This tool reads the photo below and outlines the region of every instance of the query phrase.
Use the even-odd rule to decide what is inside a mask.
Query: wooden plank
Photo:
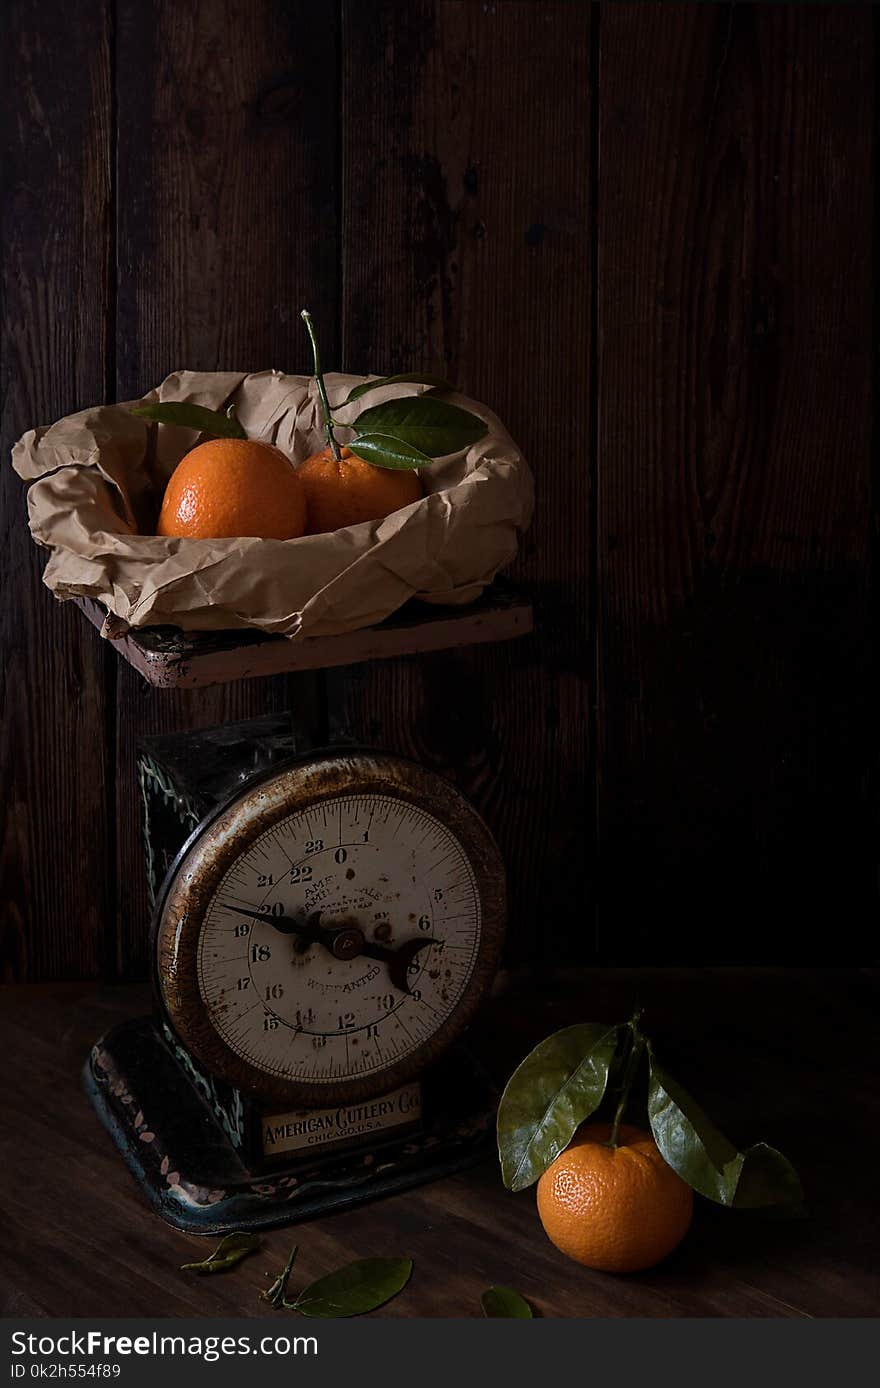
[[[56,11],[48,23],[43,5],[27,0],[12,0],[4,12],[2,276],[3,315],[0,324],[0,394],[3,404],[0,510],[2,517],[0,600],[0,820],[2,824],[0,950],[0,978],[75,977],[100,973],[105,951],[105,918],[114,890],[104,811],[108,772],[104,733],[107,715],[104,652],[75,612],[54,602],[39,582],[44,560],[28,535],[24,488],[9,466],[9,449],[22,432],[103,399],[105,388],[105,353],[112,303],[107,270],[110,239],[111,63],[107,7],[91,1]]]
[[[429,652],[505,640],[528,634],[533,626],[531,603],[498,581],[474,604],[457,608],[441,608],[415,603],[408,604],[384,623],[338,636],[317,636],[294,641],[253,631],[184,634],[172,628],[134,630],[111,641],[111,648],[152,686],[177,689],[197,688],[297,671],[311,671],[422,652]],[[106,610],[92,599],[76,599],[77,605],[99,631],[105,622]]]
[[[615,4],[601,8],[599,229],[600,414],[599,461],[599,803],[604,951],[610,959],[771,961],[876,957],[875,730],[870,641],[872,282],[872,15],[865,7]]]
[[[798,1316],[874,1316],[880,1295],[876,1250],[880,1227],[873,1163],[852,1161],[841,1180],[839,1152],[872,1152],[880,1139],[880,1112],[874,1062],[880,974],[847,970],[595,970],[543,979],[530,971],[519,990],[491,1005],[479,1035],[499,1074],[505,1075],[537,1039],[578,1019],[626,1017],[637,990],[645,1009],[644,1024],[672,1070],[737,1141],[765,1140],[777,1145],[798,1166],[812,1213],[805,1221],[766,1220],[697,1201],[694,1225],[680,1249],[661,1266],[632,1277],[615,1277],[577,1266],[553,1249],[539,1225],[533,1190],[514,1195],[503,1189],[495,1160],[466,1173],[356,1209],[263,1234],[261,1251],[229,1275],[198,1279],[178,1271],[181,1263],[200,1258],[213,1241],[173,1231],[150,1211],[82,1092],[78,1074],[88,1048],[107,1028],[149,1006],[148,989],[70,985],[0,991],[0,1048],[18,1060],[0,1071],[0,1166],[19,1195],[8,1202],[0,1251],[0,1315],[276,1317],[259,1294],[298,1242],[297,1285],[378,1250],[415,1260],[407,1291],[376,1314],[392,1317],[479,1316],[481,1291],[496,1282],[516,1287],[543,1317]],[[840,1056],[827,1037],[845,1038],[848,1099],[834,1107],[835,1141],[816,1141],[816,1118],[840,1083]],[[33,1096],[52,1092],[52,1104],[35,1102]]]
[[[590,9],[563,3],[358,3],[344,4],[344,366],[352,371],[421,368],[448,373],[462,389],[491,406],[508,426],[537,473],[538,514],[513,571],[537,597],[537,635],[503,648],[387,662],[337,685],[336,717],[356,735],[395,748],[454,778],[482,811],[498,837],[511,877],[510,958],[553,953],[566,938],[581,957],[590,937],[587,841],[591,823],[589,754],[590,518],[588,394],[590,361]]]
[[[170,369],[307,370],[308,346],[297,311],[307,303],[320,328],[329,361],[335,352],[337,265],[335,155],[337,136],[337,33],[335,12],[299,1],[283,6],[264,0],[242,6],[214,0],[187,7],[166,0],[121,0],[118,22],[119,102],[118,395],[128,399],[160,381]],[[134,752],[138,736],[238,720],[296,703],[307,722],[320,715],[314,677],[301,676],[294,690],[286,680],[171,693],[147,689],[137,672],[120,662],[118,680],[119,965],[124,974],[142,975],[147,965],[146,905]]]

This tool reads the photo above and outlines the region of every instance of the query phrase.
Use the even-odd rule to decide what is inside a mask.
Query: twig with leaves
[[[636,1011],[628,1022],[619,1024],[584,1023],[564,1028],[540,1043],[522,1062],[506,1085],[498,1110],[497,1135],[503,1181],[510,1190],[520,1191],[535,1183],[570,1142],[579,1126],[599,1109],[609,1089],[609,1075],[622,1076],[609,1142],[614,1147],[636,1084],[647,1066],[647,1106],[644,1115],[662,1157],[694,1191],[727,1207],[761,1209],[789,1215],[803,1215],[803,1192],[795,1169],[781,1151],[761,1142],[740,1151],[724,1136],[682,1086],[660,1064],[651,1041],[641,1029],[641,1012]]]

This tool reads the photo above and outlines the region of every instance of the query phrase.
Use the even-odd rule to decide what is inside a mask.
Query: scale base
[[[84,1084],[89,1097],[155,1211],[168,1223],[189,1233],[213,1234],[293,1224],[446,1176],[473,1165],[493,1150],[496,1092],[470,1056],[460,1048],[451,1050],[430,1078],[443,1098],[434,1119],[418,1132],[401,1135],[377,1146],[281,1162],[256,1172],[247,1168],[214,1113],[196,1092],[162,1040],[151,1017],[118,1024],[95,1045],[84,1068]]]

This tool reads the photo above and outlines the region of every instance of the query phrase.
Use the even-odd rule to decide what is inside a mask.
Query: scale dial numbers
[[[472,973],[480,940],[480,905],[475,878],[461,844],[443,824],[418,807],[390,797],[351,794],[290,816],[259,837],[226,874],[207,911],[199,948],[199,986],[209,1017],[232,1050],[250,1064],[278,1077],[320,1084],[384,1069],[416,1050],[454,1010]],[[420,945],[406,973],[406,990],[392,983],[388,961],[361,954],[338,960],[324,944],[277,930],[272,921],[293,919],[325,931],[350,925],[361,932],[366,946],[377,945],[391,953],[410,942]],[[262,910],[266,920],[245,919],[242,907]]]
[[[204,1069],[263,1099],[305,1106],[372,1097],[412,1078],[462,1031],[485,991],[498,961],[503,930],[504,878],[496,847],[482,821],[452,786],[411,763],[370,753],[300,764],[247,789],[194,837],[173,869],[157,914],[156,946],[160,993],[173,1029]]]

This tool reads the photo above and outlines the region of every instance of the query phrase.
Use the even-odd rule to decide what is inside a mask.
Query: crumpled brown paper
[[[339,634],[380,622],[413,596],[430,603],[459,605],[473,600],[516,553],[518,538],[531,519],[534,487],[526,461],[498,419],[482,405],[453,393],[447,397],[485,419],[489,433],[463,454],[437,461],[421,472],[427,496],[381,520],[295,540],[166,538],[153,534],[164,487],[177,462],[199,440],[196,431],[151,423],[130,414],[126,405],[94,407],[25,434],[13,450],[13,467],[29,483],[29,525],[36,542],[51,550],[43,581],[60,600],[87,595],[109,610],[104,634],[123,635],[127,628],[170,624],[190,631],[253,627],[293,637]],[[171,375],[143,401],[185,400],[219,410],[231,403],[249,436],[274,442],[298,463],[325,445],[315,381],[271,371],[252,374],[180,372]],[[421,393],[422,386],[400,384],[379,389],[345,408],[334,407],[334,416],[349,425],[361,410],[396,396]],[[363,378],[331,373],[326,380],[331,403],[343,399]]]

